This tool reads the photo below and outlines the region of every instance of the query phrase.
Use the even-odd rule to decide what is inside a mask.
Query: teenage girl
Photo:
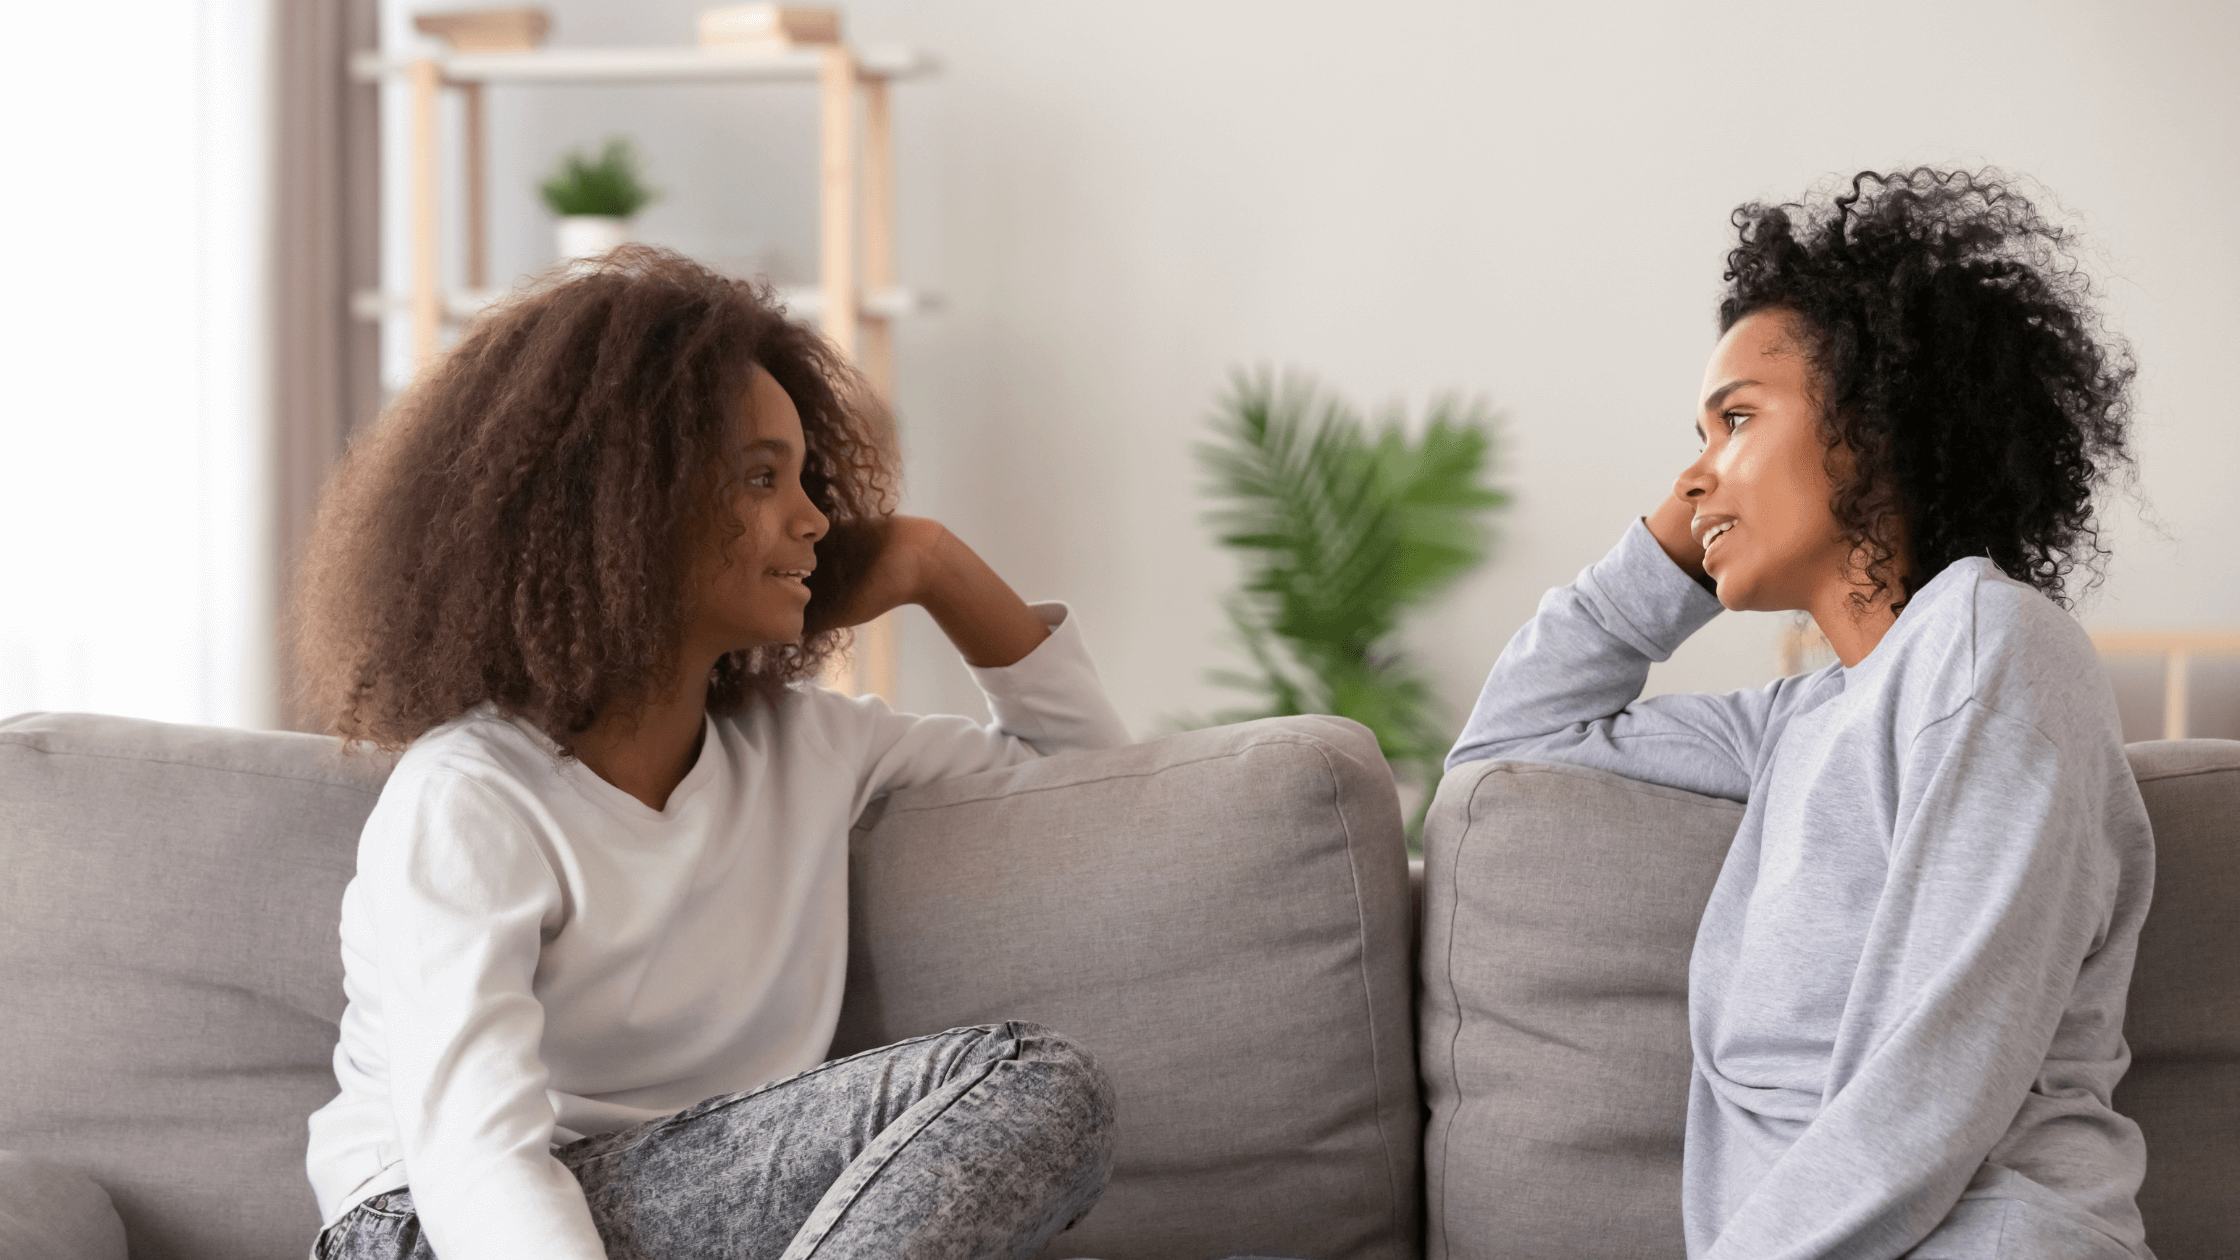
[[[1701,922],[1689,973],[1693,1073],[1682,1178],[1686,1249],[1692,1260],[2150,1260],[2134,1198],[2147,1158],[2138,1128],[2109,1104],[2130,1057],[2121,1031],[2136,942],[2152,888],[2152,839],[2107,682],[2087,635],[2065,611],[2074,570],[2100,561],[2092,494],[2127,458],[2129,359],[2100,329],[2067,243],[2003,177],[1921,171],[1858,175],[1844,194],[1798,206],[1744,205],[1694,426],[1704,446],[1665,499],[1571,586],[1552,591],[1499,658],[1449,765],[1490,757],[1568,761],[1747,804]],[[1836,652],[1837,664],[1751,692],[1638,698],[1649,670],[1722,609],[1807,612]]]
[[[892,515],[893,475],[881,417],[855,375],[755,289],[658,250],[634,249],[517,299],[485,318],[347,455],[323,503],[303,586],[302,659],[337,733],[404,751],[367,822],[340,920],[348,1002],[334,1059],[340,1094],[311,1118],[308,1170],[324,1215],[320,1260],[597,1260],[692,1256],[946,1258],[1030,1256],[1095,1202],[1110,1164],[1113,1096],[1095,1061],[1063,1036],[1022,1022],[958,1029],[827,1063],[845,974],[847,833],[879,793],[1067,749],[1119,746],[1128,740],[1064,605],[1028,605],[937,522]],[[996,721],[914,717],[812,683],[852,626],[906,602],[925,607],[975,672]]]

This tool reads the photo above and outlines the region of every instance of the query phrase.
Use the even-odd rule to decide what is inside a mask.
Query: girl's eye
[[[749,485],[759,489],[769,489],[774,487],[776,478],[775,469],[763,468],[751,473],[748,478]]]
[[[1750,413],[1739,411],[1729,411],[1722,413],[1722,418],[1726,421],[1728,430],[1730,434],[1750,418]]]

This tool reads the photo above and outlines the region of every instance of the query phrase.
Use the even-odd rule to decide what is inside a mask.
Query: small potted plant
[[[1215,715],[1220,723],[1303,713],[1327,713],[1354,719],[1374,732],[1404,792],[1418,801],[1406,830],[1415,849],[1454,738],[1427,670],[1404,647],[1403,620],[1487,559],[1494,541],[1485,515],[1508,504],[1508,494],[1485,483],[1493,464],[1498,417],[1479,403],[1451,397],[1433,403],[1426,425],[1408,427],[1396,407],[1372,424],[1349,404],[1305,377],[1263,371],[1237,374],[1213,417],[1214,440],[1198,448],[1217,505],[1207,519],[1243,561],[1243,586],[1227,603],[1234,630],[1258,672],[1215,671],[1208,681],[1254,693],[1255,704]]]
[[[542,198],[558,218],[557,231],[558,253],[563,260],[597,257],[631,239],[630,222],[635,213],[654,198],[654,192],[643,184],[636,152],[628,139],[617,137],[608,139],[596,158],[576,149],[564,156],[554,174],[541,185]]]

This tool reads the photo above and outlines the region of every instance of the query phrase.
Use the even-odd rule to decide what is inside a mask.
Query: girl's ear
[[[804,636],[812,635],[849,624],[844,617],[852,596],[878,556],[884,536],[885,520],[845,521],[833,519],[826,534],[814,545],[818,564],[807,583],[813,595],[804,613]]]

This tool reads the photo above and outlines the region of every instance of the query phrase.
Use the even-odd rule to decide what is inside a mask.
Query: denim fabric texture
[[[831,1062],[751,1091],[713,1098],[674,1115],[571,1143],[554,1153],[577,1177],[610,1260],[719,1256],[795,1260],[1030,1258],[1053,1236],[1086,1214],[1103,1189],[1113,1154],[1113,1094],[1109,1079],[1084,1048],[1032,1023],[1008,1022],[919,1037]],[[321,1235],[318,1260],[435,1260],[406,1189],[370,1198]]]

